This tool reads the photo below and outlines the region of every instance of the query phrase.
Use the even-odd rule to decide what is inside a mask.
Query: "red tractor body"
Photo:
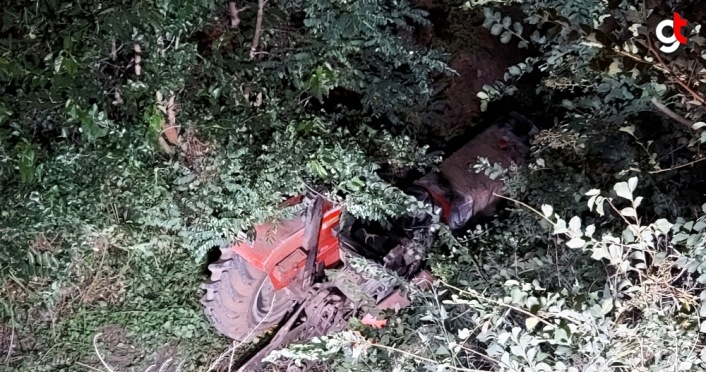
[[[255,242],[241,242],[232,246],[232,250],[256,268],[266,273],[275,290],[285,289],[304,267],[307,257],[307,250],[301,245],[304,239],[305,221],[301,216],[281,221],[276,227],[269,224],[263,224],[255,226]],[[335,207],[329,202],[325,202],[323,208],[323,216],[318,236],[318,252],[316,262],[322,264],[326,267],[332,267],[340,263],[340,249],[339,242],[333,231],[338,225],[341,212],[341,207]]]

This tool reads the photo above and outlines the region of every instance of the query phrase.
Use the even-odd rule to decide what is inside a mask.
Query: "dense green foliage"
[[[279,206],[285,198],[306,190],[319,190],[358,217],[380,221],[418,207],[390,183],[393,175],[414,168],[428,168],[439,159],[424,145],[442,101],[443,77],[451,73],[444,50],[432,50],[414,43],[415,32],[431,25],[426,13],[403,1],[280,0],[264,5],[261,32],[257,28],[258,3],[224,4],[207,1],[155,1],[143,2],[78,0],[3,5],[0,32],[0,245],[0,367],[10,370],[74,370],[79,367],[107,370],[205,370],[212,365],[223,368],[244,345],[227,345],[204,320],[198,302],[203,258],[207,251],[246,234],[254,222],[272,220],[293,211]],[[529,168],[504,170],[482,162],[476,168],[505,179],[512,209],[500,220],[456,237],[443,228],[428,265],[441,280],[432,291],[415,293],[415,306],[391,317],[387,328],[374,331],[352,319],[353,330],[281,351],[288,358],[328,359],[339,370],[496,370],[706,370],[704,342],[704,231],[703,122],[705,53],[697,30],[683,54],[668,57],[656,53],[652,31],[657,21],[671,17],[670,3],[533,0],[520,3],[522,18],[493,7],[513,1],[478,1],[437,7],[463,20],[483,15],[483,26],[505,46],[529,51],[530,58],[508,69],[504,79],[475,92],[484,111],[500,98],[530,96],[542,104],[528,109],[543,130],[535,137]]]
[[[203,343],[204,351],[185,365],[191,368],[213,362],[203,358],[220,351],[207,349],[217,337],[199,312],[197,283],[203,278],[188,256],[201,263],[207,250],[230,243],[257,222],[291,212],[277,207],[286,198],[308,189],[325,187],[331,198],[347,204],[348,211],[365,219],[384,220],[417,205],[379,175],[380,164],[389,163],[390,172],[428,165],[438,160],[410,137],[421,128],[407,125],[403,119],[436,99],[430,76],[450,73],[441,53],[415,45],[407,36],[415,24],[428,24],[424,12],[396,2],[277,1],[265,4],[261,31],[256,31],[258,4],[238,4],[240,12],[230,13],[228,5],[205,1],[106,2],[90,1],[3,4],[0,34],[0,174],[2,213],[0,243],[2,342],[10,368],[58,370],[64,363],[83,362],[97,367],[92,337],[105,325],[127,330],[135,342],[150,341],[144,353],[152,352],[170,340],[183,340],[182,351]],[[336,89],[357,97],[336,108],[336,98],[326,99]],[[95,298],[94,290],[117,292],[114,299]],[[21,337],[37,339],[36,347],[21,346]]]
[[[647,2],[604,2],[524,1],[521,6],[524,18],[503,15],[494,8],[484,8],[485,27],[506,45],[533,49],[537,54],[509,69],[504,79],[477,92],[484,106],[503,96],[522,94],[522,81],[539,72],[542,80],[534,91],[545,106],[536,117],[545,119],[544,128],[534,139],[532,164],[525,170],[499,170],[494,165],[481,162],[477,169],[506,179],[506,189],[515,207],[503,220],[478,228],[459,238],[442,233],[438,250],[430,258],[430,265],[441,280],[431,293],[418,293],[417,307],[394,316],[386,329],[377,332],[363,327],[302,345],[294,345],[276,356],[298,359],[336,358],[339,370],[536,371],[624,371],[706,370],[704,285],[704,233],[706,213],[703,183],[703,121],[705,62],[698,30],[690,34],[690,45],[677,56],[659,55],[653,26],[673,16],[667,5]],[[476,1],[464,5],[473,11]]]

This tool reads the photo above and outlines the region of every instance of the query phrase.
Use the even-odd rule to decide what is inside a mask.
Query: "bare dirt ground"
[[[478,12],[470,12],[457,9],[450,10],[443,2],[431,0],[418,0],[413,2],[416,6],[429,12],[434,26],[419,29],[415,35],[417,42],[423,45],[443,49],[451,53],[450,67],[458,73],[443,82],[448,85],[444,92],[445,107],[441,122],[444,124],[437,128],[437,134],[447,139],[458,135],[471,125],[481,115],[480,100],[476,95],[485,84],[491,84],[502,79],[508,67],[523,61],[526,53],[513,45],[502,44],[499,39],[482,26],[483,15]],[[508,8],[504,13],[518,19],[522,18],[522,13],[516,9]]]

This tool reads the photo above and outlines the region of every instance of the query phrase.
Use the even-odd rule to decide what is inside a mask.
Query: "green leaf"
[[[541,306],[540,302],[538,298],[533,296],[531,296],[527,298],[526,307],[531,311],[537,311]]]
[[[617,183],[614,187],[614,190],[619,197],[630,200],[632,201],[633,199],[632,192],[628,183],[626,182],[619,182],[621,183]]]
[[[508,16],[505,16],[502,21],[502,23],[503,27],[508,28],[510,27],[512,23],[512,19]]]
[[[491,27],[490,31],[492,35],[497,36],[501,34],[503,30],[503,28],[502,24],[497,23],[499,24],[495,24]]]
[[[458,331],[458,338],[462,340],[466,340],[471,336],[471,332],[469,329],[465,328],[462,329]]]
[[[500,42],[504,44],[507,44],[512,38],[512,33],[508,31],[504,31],[500,37]]]
[[[54,71],[56,74],[60,73],[62,65],[63,65],[64,58],[62,55],[58,55],[54,62]]]
[[[449,350],[444,345],[440,345],[437,349],[435,353],[437,355],[449,355],[451,354]]]
[[[633,203],[634,208],[636,208],[640,206],[643,200],[643,197],[636,197]]]
[[[515,32],[515,33],[519,35],[522,34],[523,28],[522,24],[521,24],[518,22],[514,22],[513,24],[513,28]]]
[[[595,203],[596,211],[600,216],[605,216],[604,207],[605,198],[598,196],[596,200],[596,205]]]
[[[595,259],[595,260],[610,259],[611,257],[606,247],[601,245],[594,248],[592,253],[591,258]]]
[[[592,189],[590,190],[583,195],[588,196],[592,196],[599,195],[601,191],[599,190],[601,189]]]
[[[519,288],[518,287],[514,287],[511,291],[512,305],[524,306],[526,300],[528,296],[528,294],[524,292]]]
[[[313,160],[309,162],[309,167],[320,177],[327,177],[328,173],[324,167],[317,161]]]
[[[530,331],[534,329],[537,325],[539,322],[538,318],[534,317],[529,317],[525,320],[525,324],[528,331]]]
[[[558,219],[554,226],[554,230],[553,233],[554,235],[567,233],[568,231],[566,224],[566,221],[562,219]]]
[[[622,209],[620,213],[624,216],[627,217],[637,218],[637,214],[634,208],[630,207],[628,207],[623,209]]]
[[[572,232],[581,232],[581,221],[580,217],[576,216],[575,216],[571,218],[569,222],[569,227]]]
[[[563,328],[557,328],[554,333],[554,338],[556,341],[563,342],[568,342],[569,338],[569,335],[567,331]]]
[[[628,181],[628,185],[631,192],[634,192],[637,186],[638,182],[638,178],[636,177],[631,177]]]
[[[523,348],[521,346],[517,345],[514,345],[510,347],[510,350],[512,354],[518,357],[523,357],[525,353]]]
[[[668,234],[672,227],[674,225],[667,220],[663,218],[654,222],[654,226],[663,234]]]
[[[576,237],[578,238],[573,238],[569,240],[566,244],[569,248],[576,249],[581,248],[585,245],[585,241],[581,238]]]
[[[693,229],[694,231],[699,232],[700,232],[706,228],[706,222],[702,221],[698,221],[694,224]]]
[[[553,207],[552,206],[547,204],[543,204],[541,207],[544,216],[548,218],[552,216],[553,211]]]
[[[353,177],[355,178],[351,179],[351,183],[355,185],[356,186],[361,188],[365,186],[365,182],[364,182],[358,177]]]
[[[612,311],[613,307],[613,300],[611,299],[607,299],[602,303],[601,307],[603,316],[608,314]]]

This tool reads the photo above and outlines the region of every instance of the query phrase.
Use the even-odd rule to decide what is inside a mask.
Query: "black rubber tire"
[[[280,323],[287,314],[294,306],[296,301],[286,289],[275,291],[265,272],[259,270],[229,249],[223,249],[219,260],[208,266],[211,273],[210,280],[203,284],[201,288],[206,291],[201,301],[204,307],[205,314],[211,323],[221,334],[240,342],[250,342]]]

